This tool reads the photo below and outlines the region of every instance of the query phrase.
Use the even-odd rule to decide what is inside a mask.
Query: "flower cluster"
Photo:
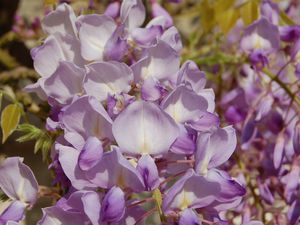
[[[179,33],[172,24],[172,20],[165,10],[154,1],[153,6],[153,19],[142,28],[146,15],[145,8],[141,0],[125,0],[120,4],[112,4],[103,15],[94,14],[77,16],[69,5],[61,4],[42,21],[42,28],[48,36],[41,46],[34,48],[31,52],[35,69],[41,77],[35,84],[27,86],[27,90],[38,94],[40,98],[48,101],[51,111],[46,123],[47,130],[60,133],[53,146],[51,153],[52,162],[51,167],[55,172],[55,182],[63,187],[64,195],[54,206],[43,209],[43,218],[37,223],[41,225],[56,224],[72,225],[93,224],[139,224],[153,218],[152,214],[159,215],[162,223],[183,225],[207,223],[226,223],[223,212],[239,205],[246,192],[243,179],[233,178],[219,167],[227,161],[234,152],[237,142],[235,130],[232,126],[222,127],[215,111],[215,96],[213,90],[205,88],[206,80],[205,75],[193,61],[187,61],[180,65],[180,53],[182,45]],[[254,52],[252,58],[265,58],[260,56],[260,52]],[[1,167],[8,169],[9,157]],[[242,224],[259,224],[249,219]],[[6,221],[5,212],[1,219]],[[25,191],[20,187],[17,192]],[[35,188],[37,182],[31,182]],[[15,195],[8,196],[16,199]]]
[[[300,99],[299,82],[300,28],[296,25],[283,25],[280,13],[284,10],[287,16],[299,21],[299,15],[295,14],[296,6],[290,5],[287,9],[270,1],[263,1],[260,7],[261,14],[259,18],[246,28],[239,21],[229,37],[239,43],[241,51],[237,55],[241,58],[245,55],[247,59],[238,69],[240,74],[236,77],[231,91],[222,97],[221,106],[225,112],[225,117],[228,122],[233,124],[237,131],[241,136],[241,151],[236,155],[241,164],[246,166],[244,174],[248,174],[254,195],[256,204],[263,208],[263,218],[267,217],[266,222],[273,221],[279,224],[298,224],[300,212],[299,192],[300,188],[299,182],[300,176],[300,146],[299,131]],[[256,215],[260,210],[248,201],[244,206],[244,211]]]

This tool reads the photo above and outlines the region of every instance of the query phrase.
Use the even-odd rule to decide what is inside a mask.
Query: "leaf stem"
[[[262,68],[264,69],[262,70],[267,76],[271,78],[271,82],[274,81],[282,88],[283,88],[288,95],[289,95],[293,102],[294,100],[299,108],[300,108],[300,100],[296,95],[296,94],[291,91],[286,85],[285,83],[280,80],[278,76],[275,75],[270,71],[266,68]]]

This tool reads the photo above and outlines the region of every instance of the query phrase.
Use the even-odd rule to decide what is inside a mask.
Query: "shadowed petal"
[[[150,191],[153,190],[158,187],[159,183],[159,179],[158,170],[154,160],[151,156],[147,155],[142,155],[138,162],[137,166],[137,170],[141,175],[143,178],[146,189],[146,190]]]
[[[99,141],[99,139],[95,137],[89,137],[86,142],[83,148],[80,153],[78,161],[78,166],[79,164],[80,169],[84,170],[88,170],[96,165],[101,159],[103,154],[103,150],[101,141]]]
[[[91,136],[94,136],[100,139],[107,138],[114,140],[111,131],[111,127],[112,121],[106,111],[100,103],[94,98],[90,96],[84,96],[75,100],[72,104],[67,107],[63,113],[61,120],[64,126],[65,131],[75,132],[79,134],[86,139]]]
[[[121,20],[127,27],[129,31],[142,25],[145,19],[146,15],[145,8],[141,0],[124,0],[121,5],[120,14]]]
[[[101,216],[103,221],[108,222],[117,222],[121,220],[124,215],[125,211],[125,194],[119,187],[113,186],[104,197],[102,204]]]
[[[70,62],[60,62],[56,70],[50,77],[46,78],[42,85],[43,89],[48,96],[53,98],[57,101],[62,104],[69,103],[74,96],[74,95],[82,93],[82,86],[84,74],[84,70],[78,67]]]
[[[174,90],[165,98],[161,104],[164,111],[168,113],[175,121],[179,123],[183,123],[197,118],[199,114],[200,113],[207,110],[208,106],[206,99],[201,96],[198,95],[184,86],[179,86]]]
[[[60,33],[60,34],[64,35],[69,34],[75,36],[77,35],[77,30],[75,26],[75,23],[76,17],[72,7],[67,4],[60,4],[55,10],[51,12],[46,16],[42,22],[42,27],[44,31],[48,34]]]
[[[90,61],[95,60],[102,60],[105,47],[108,41],[111,37],[116,28],[116,24],[111,17],[104,15],[98,15],[94,14],[92,15],[85,15],[80,17],[77,23],[79,31],[79,37],[81,45],[81,51],[82,57],[86,60]]]
[[[208,132],[204,132],[200,134],[197,141],[196,162],[196,171],[201,174],[205,174],[208,169],[216,167],[222,164],[228,160],[234,151],[236,147],[237,141],[234,127],[229,126],[224,128],[219,128],[214,131]]]
[[[109,95],[113,95],[123,93],[121,92],[127,93],[131,89],[131,85],[130,85],[133,80],[133,73],[131,69],[126,64],[117,62],[99,62],[88,65],[89,70],[86,75],[84,82],[84,88],[87,94],[95,97],[101,101],[106,100]]]

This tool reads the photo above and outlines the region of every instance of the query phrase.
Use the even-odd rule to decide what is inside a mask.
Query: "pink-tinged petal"
[[[212,113],[206,112],[201,112],[196,118],[187,122],[186,125],[191,128],[198,131],[207,131],[215,128],[219,126],[220,122],[219,117],[216,115]]]
[[[64,139],[69,143],[76,149],[79,150],[83,148],[85,143],[85,141],[84,137],[79,134],[75,132],[73,132],[65,131],[64,135]]]
[[[43,218],[36,224],[39,225],[79,225],[88,224],[88,222],[84,214],[77,212],[66,211],[57,206],[53,206],[51,207],[45,208],[41,211],[43,211]]]
[[[120,187],[113,186],[107,193],[104,197],[102,203],[101,217],[102,221],[107,222],[116,222],[120,221],[123,217],[125,213],[125,194]]]
[[[142,178],[134,166],[121,154],[119,150],[115,149],[115,150],[108,152],[104,153],[101,161],[97,165],[87,172],[87,178],[99,187],[106,188],[110,188],[116,185],[123,188],[129,188],[137,192],[144,191],[145,187],[144,187]]]
[[[262,17],[262,18],[256,21],[246,28],[244,35],[241,41],[241,48],[247,53],[249,53],[255,50],[260,50],[267,54],[271,52],[276,51],[279,49],[280,40],[278,27],[269,22],[265,17]]]
[[[232,202],[232,200],[239,198],[245,195],[246,191],[245,187],[229,176],[229,174],[224,171],[215,169],[210,169],[207,174],[207,178],[209,181],[218,183],[220,187],[220,191],[216,194],[217,200],[217,201],[222,202]]]
[[[68,104],[72,100],[74,96],[82,93],[82,86],[84,75],[84,70],[78,67],[70,62],[60,62],[55,72],[49,77],[44,80],[42,87],[45,92],[48,96],[53,98],[57,101],[62,104]]]
[[[80,169],[84,170],[88,170],[95,166],[101,160],[103,153],[103,149],[101,141],[97,138],[95,137],[89,137],[86,142],[83,148],[80,153],[78,161],[78,166],[79,164]]]
[[[218,166],[222,164],[228,160],[234,151],[236,147],[237,141],[234,127],[228,126],[224,128],[219,128],[213,131],[200,133],[197,141],[196,164],[196,171],[201,174],[206,174],[207,170]]]
[[[300,36],[300,26],[296,25],[297,26],[280,26],[279,28],[280,38],[282,41],[289,42],[297,42]]]
[[[294,200],[291,206],[290,206],[287,214],[289,222],[291,223],[289,224],[297,224],[298,221],[299,223],[300,217],[300,203],[299,199],[295,199],[297,200]]]
[[[196,93],[184,86],[180,86],[175,89],[165,98],[161,104],[164,111],[168,113],[177,123],[184,123],[190,120],[196,119],[201,112],[206,111],[208,107],[208,103],[205,98],[196,94]]]
[[[17,222],[23,219],[25,210],[27,205],[25,203],[16,200],[16,201],[11,202],[9,206],[4,210],[0,216],[0,225],[2,220],[3,221],[6,222],[11,220],[12,221],[17,221]]]
[[[105,46],[113,34],[116,28],[116,25],[114,21],[111,17],[104,15],[98,15],[94,14],[92,15],[86,15],[79,17],[77,24],[79,31],[79,37],[81,45],[81,51],[82,57],[86,60],[90,61],[97,60],[102,60]]]
[[[257,133],[257,130],[256,121],[252,119],[250,119],[244,126],[243,130],[242,131],[242,135],[241,140],[243,144],[246,144],[251,142],[255,137]]]
[[[260,196],[266,203],[271,205],[274,204],[275,200],[275,199],[270,189],[269,188],[267,183],[264,183],[258,182],[259,194]]]
[[[214,113],[215,109],[215,94],[213,89],[209,88],[207,89],[203,89],[196,93],[199,95],[205,98],[208,104],[208,106],[207,111],[211,113]]]
[[[133,70],[136,82],[143,80],[145,80],[150,77],[156,78],[157,80],[161,80],[174,79],[179,68],[180,62],[179,56],[177,52],[165,42],[161,41],[155,46],[148,49],[148,53],[147,57],[142,59],[136,63],[131,66]]]
[[[98,186],[90,182],[87,178],[86,172],[80,169],[78,165],[78,158],[79,160],[80,151],[77,150],[71,147],[60,145],[62,144],[56,144],[55,148],[59,151],[59,161],[65,174],[71,182],[73,187],[79,190],[90,188],[94,188]]]
[[[158,36],[159,38],[163,32],[162,27],[160,26],[152,26],[148,28],[136,28],[132,31],[131,35],[135,42],[140,45],[143,46],[151,46],[157,43]]]
[[[81,56],[80,51],[80,44],[78,40],[74,37],[70,35],[63,36],[59,34],[55,34],[50,36],[44,41],[43,45],[36,47],[31,50],[31,55],[33,59],[34,63],[34,67],[37,72],[42,76],[46,77],[52,75],[58,67],[60,61],[69,61],[74,63],[79,66],[84,66],[84,61]]]
[[[200,223],[199,216],[191,209],[185,209],[182,213],[179,220],[179,225],[201,225],[201,221]]]
[[[84,194],[83,195],[81,198],[83,206],[84,211],[87,216],[90,220],[92,224],[93,225],[99,225],[100,223],[101,204],[99,203],[101,202],[100,197],[97,193],[98,192],[88,192]]]
[[[286,143],[285,139],[285,135],[284,132],[282,132],[277,136],[275,146],[274,148],[273,161],[275,169],[278,169],[281,165],[283,157],[283,154]]]
[[[47,101],[47,97],[48,98],[46,94],[42,88],[41,86],[42,82],[43,84],[44,78],[40,78],[36,83],[27,85],[24,89],[26,91],[30,93],[36,93],[38,97],[42,100]]]
[[[64,35],[69,34],[75,36],[77,35],[77,31],[75,25],[76,16],[72,8],[72,7],[67,4],[60,4],[54,11],[49,13],[44,19],[42,22],[42,27],[44,31],[48,34],[60,33],[60,34]]]
[[[262,225],[264,224],[260,221],[258,221],[252,220],[254,221],[250,221],[242,224],[243,225]]]
[[[140,0],[124,0],[121,5],[120,15],[122,23],[124,23],[128,29],[129,31],[142,25],[146,17],[146,13],[145,8],[142,1]]]
[[[151,191],[158,187],[159,183],[159,176],[157,167],[154,160],[151,156],[147,155],[142,155],[138,162],[137,167],[137,171],[140,173],[143,178],[144,183],[147,191]]]
[[[169,149],[171,145],[179,135],[179,131],[178,127],[172,118],[153,103],[140,101],[136,101],[128,106],[116,119],[113,124],[113,134],[121,150],[130,154],[150,154],[157,155],[166,153]]]
[[[5,224],[8,225],[20,225],[20,223],[13,221],[9,221]],[[1,223],[1,218],[0,221]]]
[[[31,52],[31,57],[32,55],[35,70],[42,76],[49,76],[54,73],[54,72],[57,68],[60,60],[65,60],[64,54],[57,39],[56,40],[55,36],[51,35],[44,41],[43,45],[37,47],[32,49]]]
[[[117,62],[99,62],[88,65],[89,70],[86,75],[84,82],[84,88],[87,94],[96,97],[100,101],[106,100],[109,95],[113,95],[122,93],[127,93],[131,88],[131,83],[133,80],[133,73],[131,69],[126,64]]]
[[[122,61],[123,58],[127,52],[129,47],[127,43],[127,41],[123,34],[124,34],[125,30],[125,28],[123,25],[119,25],[121,26],[118,26],[105,46],[104,51],[104,57],[105,61],[109,61],[111,60],[118,61]]]
[[[107,6],[105,11],[104,14],[111,17],[115,19],[119,16],[120,10],[120,3],[118,2],[113,2],[111,3]]]
[[[176,27],[173,26],[168,29],[164,31],[164,32],[160,38],[160,40],[161,40],[169,44],[175,51],[180,52],[182,49],[182,43],[180,35]]]
[[[159,26],[163,28],[164,31],[166,28],[166,18],[162,16],[158,16],[158,17],[153,18],[147,23],[146,28],[149,28],[153,26]]]
[[[161,96],[161,91],[159,87],[159,82],[155,80],[151,77],[147,79],[146,79],[143,84],[141,90],[141,95],[143,100],[150,101],[154,101],[158,100]]]
[[[187,208],[193,208],[198,209],[207,206],[212,203],[215,199],[220,190],[219,184],[215,182],[211,182],[204,177],[196,174],[193,170],[188,170],[186,174],[182,177],[165,193],[165,197],[163,201],[163,207],[164,211],[168,213],[170,209],[171,210],[183,210]]]
[[[75,132],[79,134],[86,139],[91,136],[95,136],[101,140],[105,138],[113,139],[111,128],[112,123],[111,119],[101,104],[94,98],[90,96],[83,96],[74,101],[72,104],[67,107],[63,113],[61,120],[63,124],[65,131]]]
[[[0,187],[5,194],[14,200],[18,200],[25,203],[32,205],[34,204],[37,198],[38,184],[30,168],[26,165],[22,163],[23,159],[18,157],[9,157],[0,162]]]
[[[196,148],[196,140],[195,142],[196,136],[196,132],[188,132],[190,131],[186,129],[184,125],[179,125],[180,129],[180,134],[172,145],[170,150],[174,153],[179,154],[187,155],[191,155],[195,152]]]
[[[294,128],[293,139],[293,145],[294,151],[298,156],[300,153],[300,119],[296,124]]]
[[[270,1],[263,1],[261,4],[261,12],[262,16],[266,17],[269,21],[271,23],[275,25],[278,25],[279,19],[280,10],[278,4],[274,3]]]
[[[151,5],[152,7],[152,16],[154,17],[158,17],[163,16],[165,19],[165,24],[166,28],[168,28],[173,25],[173,20],[169,13],[162,7],[156,2],[155,2]]]
[[[257,107],[256,105],[257,114],[255,120],[258,121],[260,120],[269,113],[272,108],[272,106],[274,101],[274,97],[269,95],[268,95],[263,98],[262,99],[258,105]]]
[[[199,70],[199,69],[196,63],[192,61],[188,60],[182,65],[178,73],[178,76],[177,85],[184,84],[191,87],[196,93],[198,93],[203,89],[204,89],[206,82],[205,73]]]

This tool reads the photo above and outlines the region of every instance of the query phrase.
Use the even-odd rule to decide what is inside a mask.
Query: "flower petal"
[[[158,106],[153,103],[140,101],[136,101],[128,106],[116,119],[113,124],[113,134],[121,150],[121,151],[133,154],[152,154],[154,155],[166,153],[179,134],[179,130],[176,124],[171,117],[161,110]]]
[[[84,82],[84,88],[87,94],[95,97],[101,101],[106,100],[109,95],[113,95],[123,93],[121,92],[127,93],[131,89],[131,85],[130,85],[133,80],[133,73],[131,69],[126,64],[117,62],[99,62],[88,65],[89,70],[86,75]]]
[[[34,204],[37,198],[38,184],[32,172],[28,166],[22,163],[23,159],[18,157],[11,157],[7,158],[0,162],[0,187],[5,194],[14,200],[18,200],[25,203],[29,203],[30,205]]]

